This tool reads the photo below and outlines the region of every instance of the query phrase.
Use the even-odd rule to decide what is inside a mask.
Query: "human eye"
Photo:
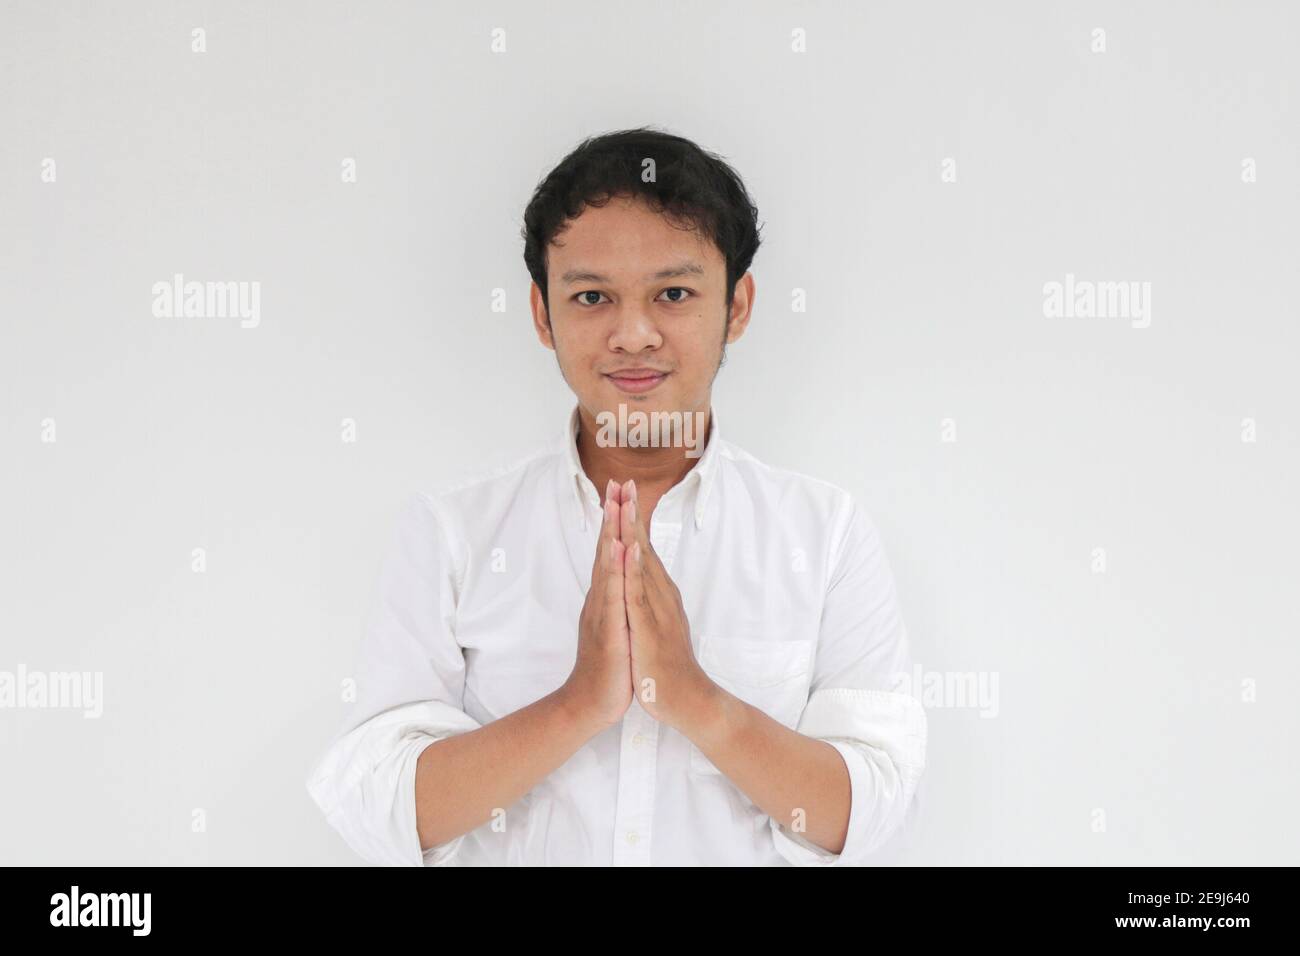
[[[679,293],[679,297],[669,297],[666,301],[675,304],[685,302],[689,297],[694,295],[694,291],[681,287],[669,287],[660,295],[665,295],[671,293]]]
[[[599,299],[604,294],[594,290],[588,290],[576,294],[573,299],[581,305],[590,307],[600,304]],[[596,301],[591,301],[585,297],[592,296],[598,297]]]

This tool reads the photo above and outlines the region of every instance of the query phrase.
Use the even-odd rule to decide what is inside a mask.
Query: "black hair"
[[[525,211],[523,229],[525,263],[547,306],[547,247],[586,206],[604,207],[614,196],[629,196],[646,201],[653,210],[715,242],[726,263],[726,303],[730,308],[736,283],[748,270],[760,243],[757,210],[738,174],[719,156],[682,137],[648,127],[606,133],[585,139],[539,182]],[[654,181],[643,180],[646,159],[654,160]]]

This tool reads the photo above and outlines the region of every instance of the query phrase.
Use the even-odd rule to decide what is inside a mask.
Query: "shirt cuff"
[[[847,836],[840,854],[834,854],[769,819],[776,848],[791,864],[799,866],[861,865],[865,858],[885,844],[902,823],[925,765],[926,719],[923,707],[909,695],[882,691],[837,688],[819,690],[812,695],[797,728],[798,732],[833,745],[844,761],[850,777],[851,803]]]
[[[306,787],[328,821],[355,852],[374,865],[425,866],[447,865],[455,856],[465,834],[422,852],[416,827],[415,782],[418,758],[425,748],[436,741],[478,728],[479,724],[463,712],[440,702],[433,701],[401,706],[377,715],[335,741],[310,775]]]

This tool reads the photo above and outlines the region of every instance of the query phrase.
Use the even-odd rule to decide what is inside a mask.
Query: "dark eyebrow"
[[[694,261],[687,261],[675,266],[671,267],[649,274],[645,277],[647,281],[655,281],[691,275],[704,276],[704,268]],[[561,283],[568,285],[587,282],[606,283],[611,281],[608,277],[592,272],[584,270],[568,270],[560,278]]]

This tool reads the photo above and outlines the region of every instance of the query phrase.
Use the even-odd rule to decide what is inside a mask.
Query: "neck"
[[[611,479],[620,484],[632,479],[636,485],[640,508],[647,522],[657,500],[685,477],[698,462],[700,457],[686,457],[686,447],[625,447],[620,445],[602,446],[597,442],[598,425],[593,416],[580,406],[577,451],[582,468],[597,490],[603,502],[605,489]],[[702,422],[703,430],[699,437],[701,457],[706,447],[711,426],[711,407],[704,411]],[[694,411],[683,414],[694,416]]]

